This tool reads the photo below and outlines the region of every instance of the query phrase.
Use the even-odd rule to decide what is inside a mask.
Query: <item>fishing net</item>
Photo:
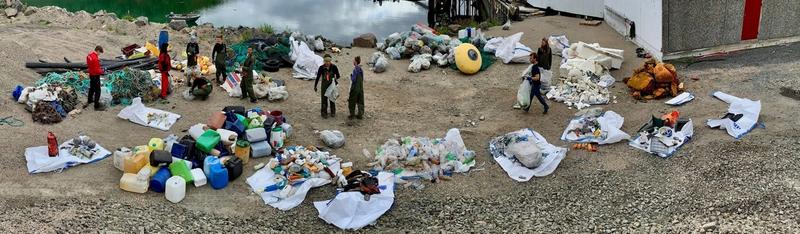
[[[107,88],[111,93],[114,104],[119,104],[128,105],[134,97],[142,97],[144,101],[153,100],[152,96],[153,94],[154,83],[150,74],[145,71],[135,69],[125,68],[125,69],[113,72],[105,76],[105,79],[101,80],[101,86]],[[35,83],[36,87],[43,84],[56,85],[71,88],[82,95],[88,94],[90,80],[86,74],[82,72],[68,72],[64,73],[49,73]]]

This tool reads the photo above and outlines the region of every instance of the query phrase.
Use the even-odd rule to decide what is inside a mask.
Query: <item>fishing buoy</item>
[[[481,55],[478,49],[473,45],[469,43],[463,43],[455,48],[455,60],[457,68],[463,73],[471,75],[477,73],[480,69],[482,64],[482,60]]]

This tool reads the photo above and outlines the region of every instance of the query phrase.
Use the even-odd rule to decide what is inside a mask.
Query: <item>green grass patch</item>
[[[267,34],[271,34],[270,35],[274,33],[274,30],[272,26],[268,24],[264,24],[259,27],[260,32]]]

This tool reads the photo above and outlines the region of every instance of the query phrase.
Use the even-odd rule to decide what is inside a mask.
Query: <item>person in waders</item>
[[[242,68],[242,77],[240,86],[242,91],[242,99],[249,97],[251,103],[257,103],[257,97],[253,90],[253,70],[255,63],[255,59],[253,53],[254,47],[250,46],[247,51],[247,57],[244,62]]]
[[[363,119],[364,111],[364,104],[363,75],[363,71],[360,65],[361,60],[360,56],[356,56],[353,61],[354,65],[353,73],[351,75],[351,86],[349,94],[348,102],[350,116],[349,114],[348,118],[351,119],[355,118],[359,119]]]
[[[167,96],[169,93],[170,82],[169,77],[169,72],[171,68],[171,59],[168,53],[168,49],[169,45],[168,43],[164,43],[160,45],[159,51],[158,68],[160,72],[161,76],[161,90],[160,97],[163,99],[167,99]]]
[[[99,59],[99,54],[102,54],[104,52],[102,46],[96,46],[94,50],[88,54],[87,58],[86,58],[89,76],[90,78],[90,85],[88,93],[88,99],[87,103],[83,106],[84,110],[89,104],[94,104],[94,109],[99,110],[102,108],[99,102],[99,100],[101,93],[101,87],[100,76],[104,74],[104,72]]]
[[[321,96],[321,115],[324,119],[328,117],[328,107],[330,104],[330,116],[335,118],[336,114],[335,102],[328,99],[325,94],[329,86],[334,83],[338,86],[338,80],[340,76],[337,66],[331,63],[332,58],[328,53],[323,56],[324,60],[324,64],[318,69],[314,86],[314,91],[317,92],[318,91],[317,86],[322,79],[321,89],[322,87]]]
[[[221,85],[225,80],[227,75],[226,74],[227,48],[223,41],[223,37],[224,36],[220,35],[216,37],[216,42],[213,49],[211,57],[213,61],[216,68],[216,78],[215,80],[218,85]]]

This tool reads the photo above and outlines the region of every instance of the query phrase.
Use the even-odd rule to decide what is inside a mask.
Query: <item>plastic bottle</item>
[[[50,157],[54,157],[58,156],[59,152],[58,151],[58,143],[56,137],[52,132],[48,132],[47,138],[48,146],[48,154]]]
[[[185,196],[186,184],[187,183],[182,177],[178,176],[173,176],[167,180],[165,195],[166,199],[173,203],[177,203],[183,200]]]

